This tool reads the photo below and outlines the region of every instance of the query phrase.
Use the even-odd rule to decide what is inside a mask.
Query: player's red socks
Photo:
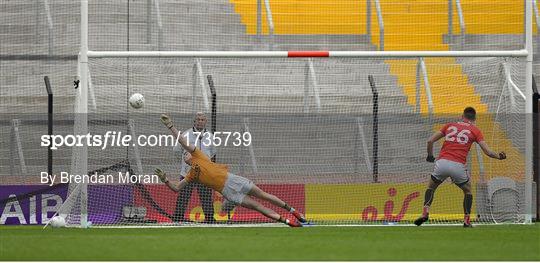
[[[304,223],[307,222],[307,221],[302,214],[297,211],[293,211],[291,212],[300,222]]]
[[[307,221],[303,215],[297,211],[292,207],[287,204],[285,204],[283,208],[290,212],[291,214],[295,216],[295,218],[299,220],[299,221],[303,223],[307,222]]]
[[[468,225],[472,224],[470,222],[470,216],[469,214],[465,214],[464,219],[464,224]]]
[[[429,206],[424,206],[423,208],[422,217],[428,217],[429,215]]]

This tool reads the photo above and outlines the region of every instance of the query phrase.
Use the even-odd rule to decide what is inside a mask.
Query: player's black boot
[[[466,228],[473,228],[473,225],[470,223],[464,223],[463,227]]]
[[[422,216],[418,218],[414,221],[414,223],[415,225],[419,226],[426,222],[427,220],[428,222],[429,216]]]

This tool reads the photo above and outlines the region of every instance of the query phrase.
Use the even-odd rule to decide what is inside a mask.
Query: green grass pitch
[[[42,229],[38,227],[13,227],[5,226],[0,228],[0,260],[248,260],[536,260],[540,260],[540,223],[532,225],[515,225],[481,226],[471,229],[465,229],[459,226],[387,227],[312,227],[299,229],[287,228],[184,228],[120,229]]]

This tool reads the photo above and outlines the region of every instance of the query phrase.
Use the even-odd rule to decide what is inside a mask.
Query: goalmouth
[[[300,207],[310,221],[318,225],[379,225],[408,224],[419,215],[423,190],[432,166],[423,162],[425,147],[420,144],[444,122],[460,116],[457,109],[472,105],[480,108],[479,125],[495,149],[505,146],[510,158],[502,165],[483,157],[473,148],[469,162],[474,191],[474,223],[531,223],[533,214],[532,145],[532,4],[527,0],[525,46],[522,50],[464,51],[94,51],[88,49],[88,1],[81,0],[81,51],[79,55],[80,88],[77,93],[75,134],[120,130],[134,136],[163,133],[157,115],[168,112],[183,129],[190,129],[194,111],[210,114],[209,90],[204,75],[214,76],[217,93],[217,130],[243,134],[249,131],[254,143],[244,147],[225,146],[217,150],[218,162],[229,163],[233,172],[251,179],[258,185]],[[201,221],[204,215],[201,205],[190,201],[183,219],[173,218],[178,197],[159,184],[139,185],[131,184],[101,185],[69,185],[69,196],[59,214],[69,219],[68,224],[79,227],[96,226],[131,227],[171,226],[175,220]],[[133,170],[135,174],[148,173],[158,166],[179,178],[179,164],[171,147],[152,147],[128,146],[101,151],[84,145],[73,150],[72,173],[83,174],[120,163],[111,169]],[[461,194],[455,186],[446,183],[436,195],[432,223],[442,225],[462,220]],[[230,214],[219,214],[223,198],[215,192],[211,198],[216,219],[222,224],[240,226],[246,222],[267,225],[270,221],[238,207]],[[458,77],[449,80],[446,88],[430,86],[430,77],[443,68]],[[145,95],[146,104],[139,112],[127,106],[127,99],[133,92]],[[378,94],[369,88],[368,75],[374,76]],[[455,90],[452,99],[439,90]],[[468,85],[458,85],[461,75]],[[396,75],[410,82],[394,80]],[[372,179],[376,168],[379,179]],[[491,90],[480,90],[480,86]]]

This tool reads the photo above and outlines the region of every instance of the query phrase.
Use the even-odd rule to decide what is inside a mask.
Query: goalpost
[[[488,160],[472,148],[469,161],[474,188],[474,221],[478,223],[532,223],[532,2],[525,1],[525,49],[505,51],[181,51],[93,51],[88,49],[88,0],[81,0],[81,50],[79,55],[80,87],[77,91],[75,134],[104,133],[110,129],[134,136],[167,133],[159,123],[159,113],[170,113],[181,131],[192,127],[193,111],[202,111],[209,115],[205,80],[198,80],[203,73],[213,74],[218,96],[219,131],[243,134],[250,132],[251,144],[242,148],[229,146],[218,148],[219,162],[228,163],[232,172],[249,178],[269,192],[278,195],[305,213],[308,219],[320,225],[353,225],[408,224],[421,213],[422,194],[433,165],[425,163],[425,139],[446,121],[460,117],[457,109],[472,105],[479,107],[479,126],[493,149],[508,151],[510,158],[504,163]],[[68,196],[60,212],[72,226],[86,227],[90,225],[135,226],[165,225],[181,220],[172,217],[178,197],[160,184],[96,184],[70,184]],[[155,167],[163,167],[173,177],[178,178],[179,162],[171,147],[141,147],[132,145],[103,151],[85,146],[73,150],[72,172],[76,174],[128,172],[138,174],[151,173]],[[454,186],[446,185],[438,190],[432,211],[433,223],[456,223],[462,220],[461,191]],[[464,86],[448,82],[448,88],[457,91],[452,98],[431,91],[442,87],[431,87],[425,64],[456,75],[467,75]],[[222,223],[267,223],[271,221],[237,207],[231,218],[218,212],[223,200],[218,194],[213,193],[214,216]],[[146,97],[146,105],[139,111],[127,107],[127,97],[136,91]],[[381,98],[375,102],[365,76],[374,74]],[[188,207],[191,211],[186,220],[201,221],[202,209],[190,200]],[[371,108],[376,102],[379,107],[378,123],[373,123]],[[493,93],[474,92],[476,84],[495,89]],[[379,183],[372,182],[373,166],[377,164]],[[275,75],[255,72],[263,68],[277,70]],[[116,73],[127,66],[129,74],[125,79]],[[319,74],[335,69],[327,82]],[[394,75],[413,82],[388,81]],[[301,84],[286,75],[303,77]]]

